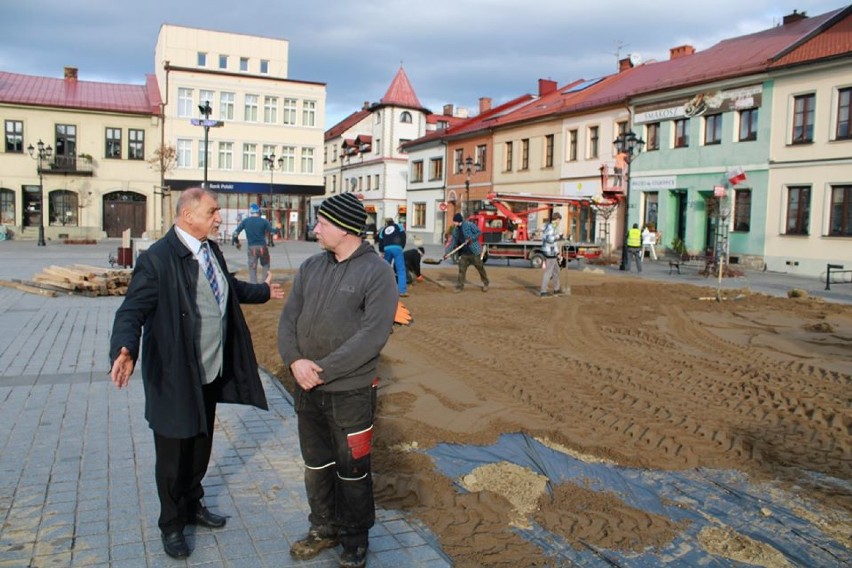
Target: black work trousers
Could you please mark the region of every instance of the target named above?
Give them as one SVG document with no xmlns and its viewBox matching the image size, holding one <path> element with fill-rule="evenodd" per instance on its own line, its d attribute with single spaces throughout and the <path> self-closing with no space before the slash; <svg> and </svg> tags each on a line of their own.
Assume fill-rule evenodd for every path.
<svg viewBox="0 0 852 568">
<path fill-rule="evenodd" d="M 367 546 L 369 530 L 375 522 L 375 509 L 371 471 L 371 455 L 374 417 L 377 398 L 377 381 L 373 386 L 340 392 L 327 392 L 317 389 L 307 392 L 297 388 L 295 399 L 301 450 L 305 465 L 305 485 L 310 508 L 309 521 L 312 527 L 327 535 L 337 533 L 344 548 Z"/>
<path fill-rule="evenodd" d="M 203 391 L 208 434 L 199 434 L 193 437 L 181 439 L 167 437 L 154 433 L 156 462 L 155 469 L 155 476 L 161 510 L 158 525 L 164 534 L 182 530 L 193 518 L 204 494 L 201 482 L 206 473 L 211 454 L 216 405 L 218 398 L 219 380 L 203 386 Z"/>
</svg>

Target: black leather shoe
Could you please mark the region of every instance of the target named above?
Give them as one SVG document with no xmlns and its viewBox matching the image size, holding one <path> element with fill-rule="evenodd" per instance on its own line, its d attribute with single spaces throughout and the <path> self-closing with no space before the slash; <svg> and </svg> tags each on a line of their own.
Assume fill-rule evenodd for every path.
<svg viewBox="0 0 852 568">
<path fill-rule="evenodd" d="M 200 507 L 196 513 L 194 519 L 194 524 L 209 528 L 221 528 L 225 526 L 227 520 L 226 517 L 215 514 L 210 511 L 205 507 Z"/>
<path fill-rule="evenodd" d="M 181 532 L 176 531 L 176 532 L 165 533 L 161 535 L 164 550 L 168 556 L 178 559 L 187 557 L 191 554 L 184 536 Z"/>
</svg>

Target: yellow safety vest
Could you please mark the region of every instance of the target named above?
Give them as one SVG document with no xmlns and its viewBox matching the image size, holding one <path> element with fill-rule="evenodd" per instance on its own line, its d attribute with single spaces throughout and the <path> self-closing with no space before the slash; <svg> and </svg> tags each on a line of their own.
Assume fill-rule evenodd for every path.
<svg viewBox="0 0 852 568">
<path fill-rule="evenodd" d="M 627 247 L 634 247 L 638 248 L 641 247 L 641 231 L 637 228 L 632 228 L 628 231 L 627 242 Z"/>
</svg>

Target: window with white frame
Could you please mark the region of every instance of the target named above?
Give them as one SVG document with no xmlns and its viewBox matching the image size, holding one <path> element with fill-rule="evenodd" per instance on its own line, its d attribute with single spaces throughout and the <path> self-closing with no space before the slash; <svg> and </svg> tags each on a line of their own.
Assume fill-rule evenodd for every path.
<svg viewBox="0 0 852 568">
<path fill-rule="evenodd" d="M 520 170 L 524 170 L 524 171 L 529 169 L 529 138 L 525 138 L 521 140 L 521 161 Z"/>
<path fill-rule="evenodd" d="M 660 122 L 654 122 L 652 123 L 648 123 L 645 127 L 646 151 L 656 151 L 660 149 Z"/>
<path fill-rule="evenodd" d="M 704 145 L 714 145 L 721 144 L 722 134 L 722 113 L 716 113 L 718 114 L 705 115 L 705 120 Z"/>
<path fill-rule="evenodd" d="M 228 66 L 228 55 L 224 55 L 220 54 L 219 57 L 219 69 L 227 70 Z"/>
<path fill-rule="evenodd" d="M 837 103 L 837 118 L 835 132 L 835 139 L 840 140 L 847 140 L 852 139 L 852 118 L 850 110 L 852 106 L 852 88 L 844 88 L 838 90 Z"/>
<path fill-rule="evenodd" d="M 245 94 L 245 105 L 244 120 L 247 122 L 258 122 L 258 95 L 250 94 Z"/>
<path fill-rule="evenodd" d="M 268 145 L 263 145 L 262 157 L 262 169 L 265 171 L 269 171 L 269 163 L 267 159 L 268 158 L 276 153 L 276 147 L 273 145 Z"/>
<path fill-rule="evenodd" d="M 0 188 L 0 223 L 14 225 L 16 221 L 16 193 L 10 189 Z"/>
<path fill-rule="evenodd" d="M 243 148 L 242 169 L 245 171 L 256 171 L 257 167 L 257 144 L 244 143 Z"/>
<path fill-rule="evenodd" d="M 476 159 L 475 161 L 478 171 L 483 171 L 486 169 L 487 151 L 487 145 L 478 145 L 476 148 Z"/>
<path fill-rule="evenodd" d="M 752 196 L 752 191 L 749 189 L 735 190 L 734 217 L 734 231 L 750 231 L 750 219 Z"/>
<path fill-rule="evenodd" d="M 815 101 L 816 99 L 814 94 L 808 94 L 794 97 L 792 140 L 792 144 L 805 143 L 809 143 L 813 141 L 813 137 L 815 114 Z"/>
<path fill-rule="evenodd" d="M 191 118 L 193 115 L 193 89 L 185 88 L 178 88 L 178 116 L 184 118 Z"/>
<path fill-rule="evenodd" d="M 296 153 L 296 146 L 283 146 L 281 150 L 281 156 L 282 160 L 281 168 L 283 172 L 291 173 L 295 173 L 296 169 L 295 163 Z"/>
<path fill-rule="evenodd" d="M 301 150 L 301 172 L 307 174 L 312 174 L 314 171 L 314 163 L 315 159 L 314 154 L 314 148 L 307 148 L 303 147 Z"/>
<path fill-rule="evenodd" d="M 507 141 L 504 145 L 505 160 L 504 161 L 504 171 L 511 172 L 513 167 L 513 141 Z"/>
<path fill-rule="evenodd" d="M 121 159 L 122 137 L 122 129 L 118 128 L 108 128 L 106 130 L 106 137 L 105 158 L 112 159 Z"/>
<path fill-rule="evenodd" d="M 689 118 L 678 119 L 673 122 L 674 129 L 673 146 L 676 148 L 684 148 L 689 146 Z"/>
<path fill-rule="evenodd" d="M 552 168 L 554 159 L 554 142 L 555 142 L 553 134 L 549 134 L 545 136 L 545 145 L 544 168 Z"/>
<path fill-rule="evenodd" d="M 587 159 L 595 159 L 599 157 L 599 126 L 592 126 L 588 128 L 588 146 Z"/>
<path fill-rule="evenodd" d="M 240 57 L 240 67 L 239 67 L 241 72 L 247 72 L 249 69 L 249 59 L 246 57 Z"/>
<path fill-rule="evenodd" d="M 568 161 L 577 161 L 578 157 L 578 129 L 571 129 L 568 133 Z"/>
<path fill-rule="evenodd" d="M 310 100 L 304 100 L 303 103 L 303 118 L 302 125 L 308 127 L 312 127 L 316 125 L 316 101 Z"/>
<path fill-rule="evenodd" d="M 269 60 L 264 59 L 260 59 L 260 73 L 263 74 L 268 74 L 269 72 Z"/>
<path fill-rule="evenodd" d="M 743 109 L 739 113 L 739 141 L 752 141 L 757 140 L 758 114 L 758 108 Z"/>
<path fill-rule="evenodd" d="M 210 158 L 212 154 L 212 150 L 213 144 L 208 141 L 205 145 L 205 141 L 202 139 L 198 141 L 198 167 L 203 168 L 211 162 Z"/>
<path fill-rule="evenodd" d="M 442 179 L 443 173 L 443 157 L 430 158 L 429 180 L 434 181 Z"/>
<path fill-rule="evenodd" d="M 411 223 L 412 227 L 419 228 L 425 228 L 426 222 L 426 203 L 422 202 L 413 202 L 412 207 L 413 211 L 412 212 Z"/>
<path fill-rule="evenodd" d="M 283 125 L 296 125 L 297 117 L 297 100 L 292 98 L 285 98 L 283 101 Z"/>
<path fill-rule="evenodd" d="M 128 159 L 135 160 L 144 160 L 145 150 L 145 131 L 140 129 L 128 129 Z"/>
<path fill-rule="evenodd" d="M 810 186 L 791 186 L 787 188 L 787 201 L 785 234 L 792 235 L 809 235 L 809 214 L 811 189 Z"/>
<path fill-rule="evenodd" d="M 231 92 L 220 92 L 220 118 L 223 120 L 234 120 L 235 97 L 235 93 Z"/>
<path fill-rule="evenodd" d="M 177 139 L 176 144 L 176 163 L 178 168 L 188 168 L 192 167 L 191 153 L 192 149 L 192 141 L 188 139 Z"/>
<path fill-rule="evenodd" d="M 264 96 L 264 123 L 269 124 L 275 124 L 277 121 L 278 99 L 277 97 L 269 96 Z"/>
<path fill-rule="evenodd" d="M 197 66 L 202 67 L 206 67 L 207 63 L 207 53 L 205 52 L 197 52 Z"/>
<path fill-rule="evenodd" d="M 459 174 L 463 173 L 464 169 L 463 156 L 463 149 L 459 148 L 454 150 L 454 158 L 453 169 L 455 174 Z"/>
<path fill-rule="evenodd" d="M 403 123 L 411 123 L 412 121 L 412 117 L 411 113 L 407 111 L 403 111 L 400 116 L 400 122 Z"/>
<path fill-rule="evenodd" d="M 8 153 L 24 153 L 23 134 L 23 121 L 17 120 L 5 120 L 5 151 Z"/>
<path fill-rule="evenodd" d="M 852 185 L 840 185 L 831 187 L 830 203 L 829 236 L 842 236 L 847 237 L 852 236 Z"/>
<path fill-rule="evenodd" d="M 224 170 L 229 170 L 233 169 L 233 142 L 219 142 L 218 163 L 218 168 Z"/>
<path fill-rule="evenodd" d="M 422 160 L 412 161 L 411 183 L 418 183 L 423 181 L 423 175 L 424 165 Z"/>
</svg>

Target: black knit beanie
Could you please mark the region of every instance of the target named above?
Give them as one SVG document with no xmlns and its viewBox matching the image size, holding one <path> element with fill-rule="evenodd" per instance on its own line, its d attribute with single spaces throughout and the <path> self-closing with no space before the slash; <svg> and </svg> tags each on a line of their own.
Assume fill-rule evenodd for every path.
<svg viewBox="0 0 852 568">
<path fill-rule="evenodd" d="M 453 217 L 453 222 L 463 222 L 463 216 L 460 214 L 462 213 L 456 213 Z"/>
<path fill-rule="evenodd" d="M 323 201 L 319 208 L 318 213 L 336 226 L 354 235 L 361 235 L 364 230 L 367 217 L 365 208 L 361 201 L 352 193 L 342 193 L 331 197 Z"/>
</svg>

